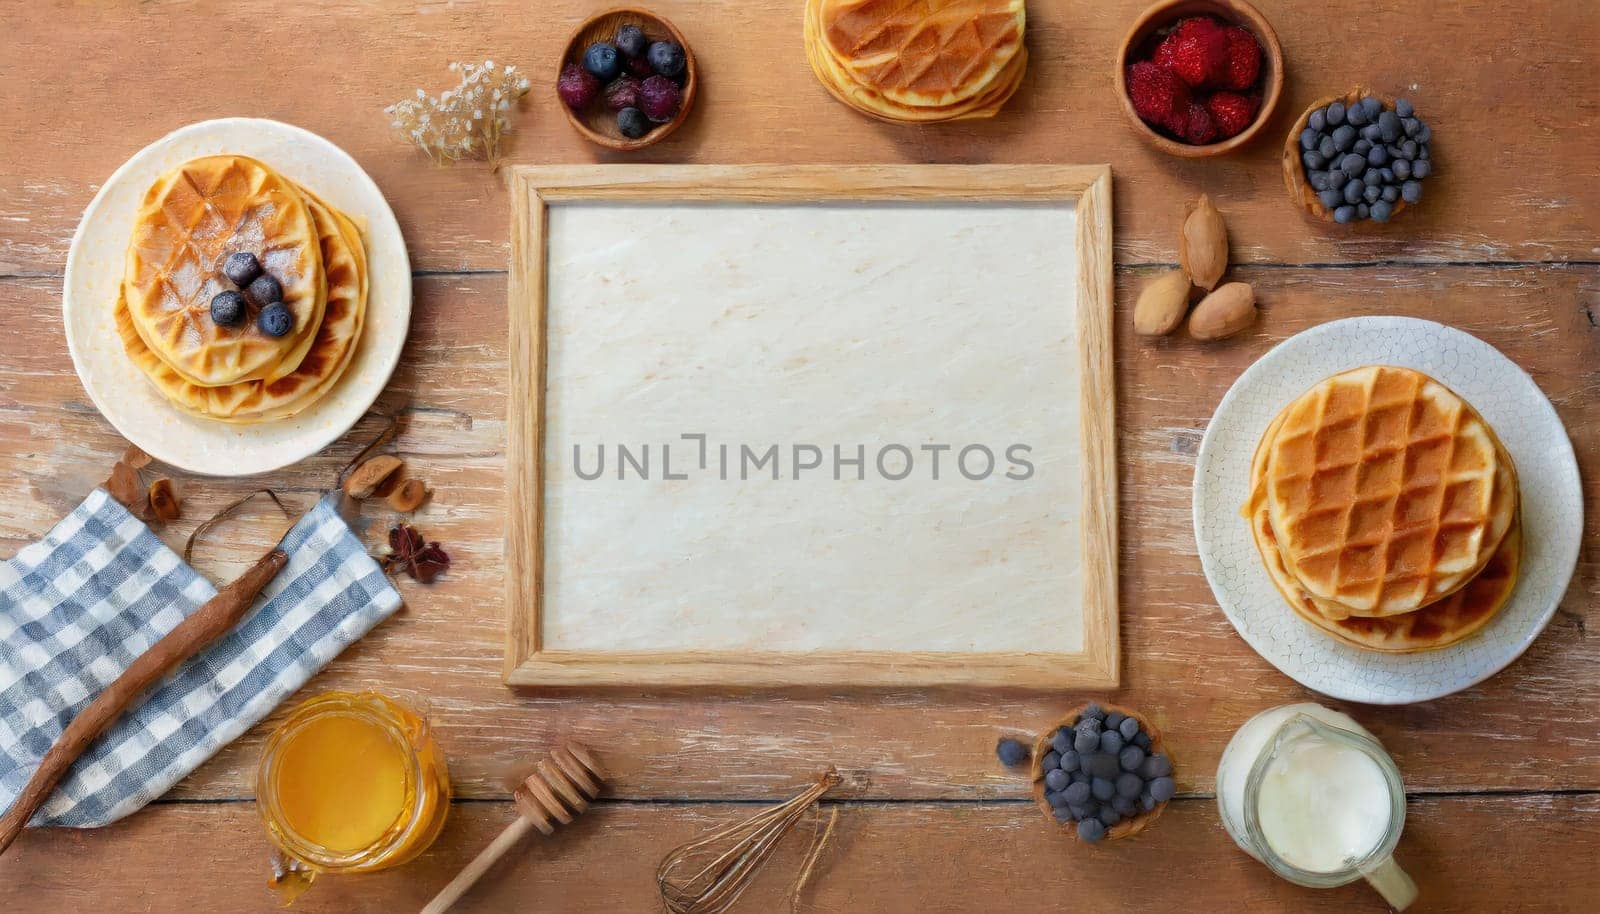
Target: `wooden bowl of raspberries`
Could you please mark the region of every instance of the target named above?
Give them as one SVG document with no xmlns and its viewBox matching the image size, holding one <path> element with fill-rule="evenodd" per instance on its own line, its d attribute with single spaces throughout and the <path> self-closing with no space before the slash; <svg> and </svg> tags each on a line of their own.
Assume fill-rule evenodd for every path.
<svg viewBox="0 0 1600 914">
<path fill-rule="evenodd" d="M 1031 767 L 1032 791 L 1035 801 L 1052 821 L 1069 830 L 1080 841 L 1091 843 L 1130 837 L 1143 831 L 1157 820 L 1175 793 L 1172 764 L 1160 732 L 1148 719 L 1128 708 L 1092 702 L 1071 711 L 1035 739 Z"/>
<path fill-rule="evenodd" d="M 641 9 L 622 7 L 601 12 L 582 23 L 570 37 L 558 67 L 556 89 L 569 123 L 588 140 L 612 150 L 629 151 L 648 147 L 673 133 L 690 112 L 696 93 L 697 77 L 695 59 L 681 32 L 669 20 Z"/>
<path fill-rule="evenodd" d="M 1115 81 L 1119 101 L 1131 125 L 1147 142 L 1166 153 L 1189 159 L 1227 154 L 1249 143 L 1273 114 L 1283 91 L 1283 57 L 1277 36 L 1262 14 L 1244 0 L 1163 0 L 1146 10 L 1132 25 L 1118 53 Z"/>
</svg>

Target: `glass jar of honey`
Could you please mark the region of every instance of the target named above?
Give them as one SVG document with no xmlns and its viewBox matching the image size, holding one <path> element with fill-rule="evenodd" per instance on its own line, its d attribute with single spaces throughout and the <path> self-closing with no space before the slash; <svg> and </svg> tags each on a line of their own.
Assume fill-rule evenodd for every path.
<svg viewBox="0 0 1600 914">
<path fill-rule="evenodd" d="M 415 711 L 378 693 L 329 692 L 312 698 L 297 707 L 267 741 L 257 774 L 258 807 L 273 844 L 310 874 L 369 872 L 401 864 L 417 856 L 438 837 L 449 809 L 450 787 L 446 763 L 425 719 Z"/>
</svg>

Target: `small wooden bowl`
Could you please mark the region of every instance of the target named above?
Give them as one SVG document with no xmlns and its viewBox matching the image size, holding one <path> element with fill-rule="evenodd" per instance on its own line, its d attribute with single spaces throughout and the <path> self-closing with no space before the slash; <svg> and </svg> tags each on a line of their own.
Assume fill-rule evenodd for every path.
<svg viewBox="0 0 1600 914">
<path fill-rule="evenodd" d="M 1354 231 L 1370 231 L 1386 227 L 1407 205 L 1403 199 L 1396 201 L 1388 224 L 1373 220 L 1356 220 L 1344 225 L 1334 222 L 1333 213 L 1322 205 L 1317 193 L 1307 182 L 1299 144 L 1299 135 L 1308 125 L 1310 116 L 1316 111 L 1336 101 L 1344 101 L 1347 106 L 1354 101 L 1369 96 L 1379 98 L 1386 110 L 1393 110 L 1396 100 L 1392 97 L 1378 93 L 1364 87 L 1357 87 L 1340 95 L 1331 95 L 1320 99 L 1303 111 L 1293 126 L 1284 145 L 1282 164 L 1284 181 L 1291 198 L 1299 209 L 1311 220 Z"/>
<path fill-rule="evenodd" d="M 1041 766 L 1043 755 L 1052 750 L 1051 739 L 1060 727 L 1069 727 L 1089 706 L 1084 704 L 1069 711 L 1059 720 L 1037 736 L 1034 742 L 1030 773 L 1032 781 L 1032 793 L 1036 803 L 1050 822 L 1070 833 L 1075 840 L 1079 840 L 1075 823 L 1061 823 L 1054 817 L 1054 809 L 1045 798 L 1044 773 Z M 1143 811 L 1108 828 L 1104 840 L 1116 840 L 1137 835 L 1159 818 L 1170 801 L 1162 801 L 1149 811 Z M 1100 702 L 1099 706 L 1107 713 L 1119 712 L 1138 721 L 1142 729 L 1151 737 L 1150 754 L 1165 754 L 1170 759 L 1161 733 L 1147 718 L 1126 707 Z"/>
<path fill-rule="evenodd" d="M 562 56 L 556 67 L 556 77 L 569 62 L 581 64 L 584 51 L 593 43 L 612 40 L 620 27 L 631 24 L 639 27 L 650 41 L 672 41 L 684 48 L 686 68 L 678 114 L 670 121 L 656 126 L 640 138 L 631 139 L 622 135 L 616 125 L 616 113 L 604 104 L 603 88 L 601 97 L 581 111 L 575 111 L 557 96 L 559 105 L 573 128 L 590 141 L 613 150 L 630 151 L 644 148 L 659 142 L 675 131 L 688 116 L 695 98 L 698 78 L 694 54 L 680 31 L 665 18 L 639 8 L 617 7 L 595 15 L 581 24 L 569 38 Z"/>
<path fill-rule="evenodd" d="M 1282 49 L 1275 32 L 1262 14 L 1245 0 L 1161 0 L 1145 10 L 1133 24 L 1124 38 L 1117 56 L 1114 86 L 1122 109 L 1136 133 L 1157 149 L 1183 158 L 1200 158 L 1224 155 L 1239 149 L 1253 140 L 1275 111 L 1282 93 L 1284 74 Z M 1146 124 L 1135 111 L 1126 84 L 1126 70 L 1157 33 L 1181 19 L 1209 14 L 1228 23 L 1242 26 L 1254 34 L 1262 49 L 1263 56 L 1258 83 L 1261 87 L 1262 100 L 1254 122 L 1238 135 L 1216 143 L 1196 146 L 1169 137 Z"/>
</svg>

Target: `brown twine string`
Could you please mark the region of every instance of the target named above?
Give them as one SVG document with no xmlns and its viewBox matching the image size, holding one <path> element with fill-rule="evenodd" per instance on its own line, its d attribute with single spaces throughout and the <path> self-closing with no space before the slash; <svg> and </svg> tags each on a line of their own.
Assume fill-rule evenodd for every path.
<svg viewBox="0 0 1600 914">
<path fill-rule="evenodd" d="M 664 858 L 657 871 L 658 890 L 670 914 L 721 914 L 733 905 L 769 858 L 774 848 L 811 806 L 827 791 L 841 782 L 841 778 L 831 766 L 820 777 L 818 782 L 793 798 L 745 820 L 675 849 Z M 794 890 L 803 888 L 815 864 L 815 859 L 809 859 Z M 693 871 L 681 881 L 676 874 L 680 868 Z M 819 841 L 810 857 L 820 857 Z M 821 841 L 833 830 L 831 825 Z"/>
<path fill-rule="evenodd" d="M 264 488 L 246 494 L 218 511 L 195 528 L 186 541 L 183 557 L 186 564 L 191 564 L 192 551 L 197 539 L 237 509 L 258 495 L 265 494 L 273 501 L 286 517 L 291 517 L 289 510 L 272 490 Z"/>
<path fill-rule="evenodd" d="M 803 893 L 815 868 L 828 844 L 833 834 L 839 818 L 839 810 L 836 806 L 831 811 L 826 825 L 814 839 L 790 894 L 789 902 L 791 914 L 798 914 Z"/>
</svg>

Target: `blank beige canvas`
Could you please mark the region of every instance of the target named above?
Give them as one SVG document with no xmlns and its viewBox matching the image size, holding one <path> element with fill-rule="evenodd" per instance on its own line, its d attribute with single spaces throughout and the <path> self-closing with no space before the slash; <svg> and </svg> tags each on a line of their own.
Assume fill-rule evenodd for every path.
<svg viewBox="0 0 1600 914">
<path fill-rule="evenodd" d="M 1079 374 L 1074 320 L 1078 257 L 1073 206 L 1041 203 L 632 204 L 580 201 L 549 206 L 542 646 L 548 650 L 1077 652 L 1083 647 Z M 955 458 L 968 444 L 989 447 L 996 465 L 986 479 L 967 479 Z M 741 444 L 758 454 L 778 445 L 779 480 L 740 463 Z M 794 445 L 816 445 L 823 463 L 794 477 Z M 637 458 L 648 444 L 648 480 L 629 466 L 618 480 L 618 444 Z M 834 466 L 835 445 L 847 459 L 864 448 L 864 480 L 851 465 Z M 1006 460 L 1012 446 L 1026 445 L 1031 477 L 1020 463 Z M 606 450 L 603 476 L 586 481 L 576 471 L 594 472 L 600 445 Z M 925 445 L 943 445 L 937 480 Z M 907 478 L 900 451 L 878 452 L 895 443 L 912 452 Z M 974 450 L 965 466 L 976 476 L 986 463 Z M 684 434 L 706 435 L 705 468 L 698 440 Z"/>
</svg>

